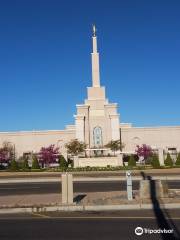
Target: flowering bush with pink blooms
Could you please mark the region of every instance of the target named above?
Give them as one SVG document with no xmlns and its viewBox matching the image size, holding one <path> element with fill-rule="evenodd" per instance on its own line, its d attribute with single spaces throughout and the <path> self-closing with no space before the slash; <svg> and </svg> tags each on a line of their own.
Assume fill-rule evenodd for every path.
<svg viewBox="0 0 180 240">
<path fill-rule="evenodd" d="M 9 164 L 9 162 L 13 159 L 14 155 L 13 157 L 14 154 L 13 151 L 14 153 L 13 146 L 8 142 L 4 142 L 1 148 L 0 149 L 0 162 L 1 166 L 3 164 Z"/>
<path fill-rule="evenodd" d="M 44 166 L 48 166 L 53 163 L 57 163 L 57 160 L 60 153 L 59 152 L 59 148 L 52 144 L 48 147 L 42 147 L 39 153 L 38 154 L 38 158 L 40 163 Z"/>
<path fill-rule="evenodd" d="M 9 161 L 9 153 L 5 150 L 2 148 L 0 150 L 0 161 L 1 165 L 3 163 L 8 163 Z"/>
<path fill-rule="evenodd" d="M 137 155 L 138 155 L 139 158 L 143 158 L 145 160 L 149 158 L 152 154 L 153 152 L 152 153 L 152 148 L 149 146 L 145 144 L 142 144 L 142 146 L 137 145 L 136 147 L 136 151 L 135 149 Z"/>
</svg>

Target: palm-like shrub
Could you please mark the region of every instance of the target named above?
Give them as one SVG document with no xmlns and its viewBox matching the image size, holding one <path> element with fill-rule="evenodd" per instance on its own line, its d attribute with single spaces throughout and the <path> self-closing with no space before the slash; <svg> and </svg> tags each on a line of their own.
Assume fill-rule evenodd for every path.
<svg viewBox="0 0 180 240">
<path fill-rule="evenodd" d="M 122 150 L 125 146 L 125 144 L 120 142 L 120 140 L 112 140 L 107 144 L 104 146 L 111 149 L 112 152 L 113 150 L 115 156 L 115 152 L 119 150 L 121 150 L 122 152 Z"/>
<path fill-rule="evenodd" d="M 84 152 L 86 148 L 86 144 L 83 142 L 78 141 L 78 139 L 74 139 L 72 140 L 64 146 L 66 147 L 68 153 L 74 155 L 79 155 L 77 154 L 82 153 Z"/>
</svg>

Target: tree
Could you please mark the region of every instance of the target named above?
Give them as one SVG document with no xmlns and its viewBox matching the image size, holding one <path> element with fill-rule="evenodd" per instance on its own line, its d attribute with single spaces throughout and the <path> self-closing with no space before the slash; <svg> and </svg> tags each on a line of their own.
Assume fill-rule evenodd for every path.
<svg viewBox="0 0 180 240">
<path fill-rule="evenodd" d="M 179 166 L 180 164 L 180 153 L 179 151 L 176 162 L 175 161 L 175 165 Z"/>
<path fill-rule="evenodd" d="M 59 163 L 60 167 L 62 170 L 66 170 L 68 166 L 68 163 L 62 154 L 61 156 L 60 154 L 59 159 Z"/>
<path fill-rule="evenodd" d="M 68 153 L 74 155 L 78 155 L 80 153 L 84 152 L 86 148 L 86 144 L 83 142 L 78 141 L 78 139 L 74 139 L 72 140 L 64 146 L 66 147 Z"/>
<path fill-rule="evenodd" d="M 134 155 L 130 155 L 130 157 L 128 161 L 128 166 L 132 167 L 136 166 L 136 161 Z"/>
<path fill-rule="evenodd" d="M 119 150 L 121 150 L 126 146 L 124 144 L 119 141 L 121 140 L 112 140 L 107 144 L 104 146 L 111 149 L 112 152 L 113 150 L 114 154 L 115 156 L 115 152 Z"/>
<path fill-rule="evenodd" d="M 5 163 L 9 162 L 9 156 L 8 156 L 6 151 L 2 148 L 0 148 L 0 161 L 1 165 L 3 163 Z"/>
<path fill-rule="evenodd" d="M 152 154 L 153 153 L 151 147 L 145 144 L 142 144 L 142 146 L 137 145 L 136 148 L 136 150 L 135 150 L 139 158 L 144 158 L 142 159 L 146 161 Z"/>
<path fill-rule="evenodd" d="M 37 156 L 34 154 L 33 153 L 32 160 L 32 169 L 40 169 L 40 168 Z"/>
<path fill-rule="evenodd" d="M 158 155 L 157 154 L 153 154 L 152 156 L 151 163 L 152 167 L 155 168 L 160 168 L 160 164 Z"/>
<path fill-rule="evenodd" d="M 13 159 L 10 164 L 10 169 L 11 171 L 15 171 L 19 170 L 19 168 L 18 164 L 15 159 Z"/>
<path fill-rule="evenodd" d="M 0 164 L 7 163 L 5 164 L 9 164 L 9 162 L 13 159 L 15 159 L 14 152 L 14 148 L 11 143 L 7 142 L 4 142 L 2 145 L 1 149 L 0 147 Z"/>
<path fill-rule="evenodd" d="M 166 166 L 174 167 L 173 166 L 173 162 L 171 157 L 169 153 L 167 153 L 167 156 L 164 162 Z"/>
<path fill-rule="evenodd" d="M 58 162 L 56 161 L 59 155 L 59 148 L 57 147 L 54 146 L 56 145 L 51 145 L 48 147 L 42 147 L 38 155 L 39 160 L 43 166 L 44 165 L 49 166 L 49 164 Z"/>
<path fill-rule="evenodd" d="M 29 168 L 29 166 L 27 158 L 24 158 L 22 164 L 22 169 L 24 170 L 28 170 Z"/>
</svg>

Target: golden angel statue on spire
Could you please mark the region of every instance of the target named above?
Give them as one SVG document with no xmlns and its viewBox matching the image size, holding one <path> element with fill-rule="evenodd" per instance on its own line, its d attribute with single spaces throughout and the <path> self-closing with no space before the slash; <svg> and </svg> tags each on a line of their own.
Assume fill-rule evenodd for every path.
<svg viewBox="0 0 180 240">
<path fill-rule="evenodd" d="M 93 24 L 93 35 L 95 38 L 97 30 L 95 24 Z"/>
</svg>

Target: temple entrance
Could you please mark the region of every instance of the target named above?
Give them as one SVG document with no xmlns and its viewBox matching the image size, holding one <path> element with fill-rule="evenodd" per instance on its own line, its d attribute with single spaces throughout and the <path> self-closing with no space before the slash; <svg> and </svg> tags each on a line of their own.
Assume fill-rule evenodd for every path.
<svg viewBox="0 0 180 240">
<path fill-rule="evenodd" d="M 94 146 L 95 148 L 99 148 L 103 146 L 102 135 L 102 131 L 101 127 L 98 126 L 94 128 L 93 132 Z"/>
</svg>

